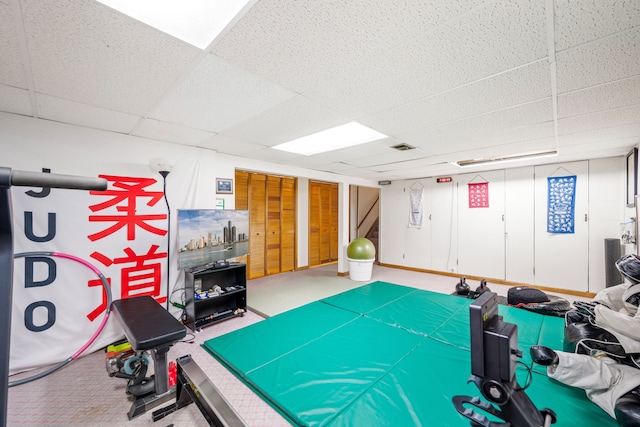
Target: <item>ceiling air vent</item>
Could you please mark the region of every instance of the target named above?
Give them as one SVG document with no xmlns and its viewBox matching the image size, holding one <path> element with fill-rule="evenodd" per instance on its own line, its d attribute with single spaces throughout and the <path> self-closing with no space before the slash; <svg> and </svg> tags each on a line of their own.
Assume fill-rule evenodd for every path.
<svg viewBox="0 0 640 427">
<path fill-rule="evenodd" d="M 404 143 L 400 144 L 398 144 L 390 147 L 392 148 L 401 151 L 405 151 L 415 149 L 415 147 L 409 145 Z"/>
</svg>

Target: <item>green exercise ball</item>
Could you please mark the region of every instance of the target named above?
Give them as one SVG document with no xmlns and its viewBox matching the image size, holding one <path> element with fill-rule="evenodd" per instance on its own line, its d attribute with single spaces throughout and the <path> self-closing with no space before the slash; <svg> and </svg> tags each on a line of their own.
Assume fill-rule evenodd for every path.
<svg viewBox="0 0 640 427">
<path fill-rule="evenodd" d="M 347 251 L 347 255 L 349 259 L 362 260 L 370 260 L 375 258 L 375 248 L 372 242 L 365 238 L 357 238 L 348 245 Z"/>
</svg>

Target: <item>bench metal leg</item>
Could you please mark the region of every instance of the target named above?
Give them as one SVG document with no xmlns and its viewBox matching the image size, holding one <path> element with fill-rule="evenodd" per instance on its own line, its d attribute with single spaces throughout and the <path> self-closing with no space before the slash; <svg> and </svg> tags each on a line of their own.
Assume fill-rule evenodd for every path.
<svg viewBox="0 0 640 427">
<path fill-rule="evenodd" d="M 176 387 L 169 387 L 168 382 L 168 367 L 167 354 L 170 347 L 168 346 L 151 350 L 154 363 L 154 393 L 146 396 L 137 398 L 133 403 L 128 415 L 129 420 L 130 420 L 163 403 L 175 398 L 176 394 Z"/>
</svg>

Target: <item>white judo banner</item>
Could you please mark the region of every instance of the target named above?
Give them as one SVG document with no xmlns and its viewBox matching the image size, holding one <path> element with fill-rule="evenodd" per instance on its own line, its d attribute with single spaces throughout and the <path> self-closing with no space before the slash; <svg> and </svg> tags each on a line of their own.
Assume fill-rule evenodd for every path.
<svg viewBox="0 0 640 427">
<path fill-rule="evenodd" d="M 97 274 L 81 262 L 59 256 L 18 256 L 26 252 L 50 252 L 68 254 L 92 265 L 102 273 L 110 284 L 113 300 L 141 295 L 150 295 L 163 305 L 166 301 L 166 282 L 163 278 L 167 260 L 167 210 L 163 197 L 161 177 L 99 175 L 110 183 L 106 191 L 90 191 L 17 187 L 11 187 L 14 233 L 14 275 L 10 368 L 11 374 L 69 358 L 89 340 L 103 321 L 107 308 L 107 299 L 104 287 Z M 87 352 L 101 348 L 123 335 L 121 329 L 112 318 L 104 331 Z"/>
</svg>

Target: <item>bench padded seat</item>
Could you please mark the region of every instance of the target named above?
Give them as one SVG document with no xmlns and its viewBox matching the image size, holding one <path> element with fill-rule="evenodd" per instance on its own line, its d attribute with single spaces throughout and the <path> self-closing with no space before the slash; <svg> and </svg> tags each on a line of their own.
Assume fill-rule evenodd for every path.
<svg viewBox="0 0 640 427">
<path fill-rule="evenodd" d="M 157 302 L 150 296 L 139 296 L 126 299 L 117 300 L 112 303 L 112 309 L 123 328 L 126 336 L 135 351 L 149 350 L 173 344 L 186 336 L 186 328 Z"/>
</svg>

